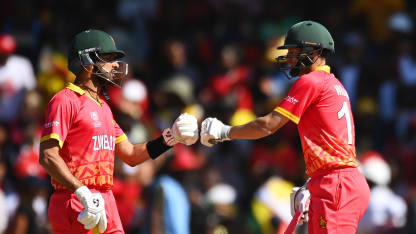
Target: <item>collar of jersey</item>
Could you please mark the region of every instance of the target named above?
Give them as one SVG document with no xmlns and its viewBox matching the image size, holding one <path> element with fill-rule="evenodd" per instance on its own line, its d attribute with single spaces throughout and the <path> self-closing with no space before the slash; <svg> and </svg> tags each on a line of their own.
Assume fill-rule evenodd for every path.
<svg viewBox="0 0 416 234">
<path fill-rule="evenodd" d="M 317 67 L 313 70 L 316 71 L 324 71 L 328 73 L 330 73 L 330 66 L 326 65 L 322 65 Z"/>
<path fill-rule="evenodd" d="M 81 95 L 85 94 L 86 92 L 78 86 L 70 82 L 69 82 L 66 87 L 67 88 Z M 94 99 L 88 95 L 87 95 L 88 97 L 99 105 L 101 106 L 101 103 L 97 102 L 98 101 Z"/>
<path fill-rule="evenodd" d="M 67 88 L 81 95 L 85 94 L 85 91 L 83 90 L 78 86 L 72 83 L 68 83 L 66 87 Z"/>
</svg>

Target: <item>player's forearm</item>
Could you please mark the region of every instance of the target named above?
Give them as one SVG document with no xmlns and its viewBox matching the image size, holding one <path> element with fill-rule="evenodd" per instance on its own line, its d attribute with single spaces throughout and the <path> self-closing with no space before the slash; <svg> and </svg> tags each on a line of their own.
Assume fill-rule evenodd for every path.
<svg viewBox="0 0 416 234">
<path fill-rule="evenodd" d="M 83 185 L 70 171 L 64 161 L 59 154 L 46 150 L 41 150 L 39 162 L 45 169 L 52 178 L 70 190 L 74 191 L 78 188 Z"/>
<path fill-rule="evenodd" d="M 149 159 L 155 159 L 163 154 L 171 148 L 177 143 L 171 133 L 169 128 L 163 131 L 162 135 L 155 139 L 149 141 L 145 143 L 133 144 L 127 139 L 116 144 L 115 152 L 117 156 L 130 166 L 135 166 Z M 197 122 L 195 118 L 195 130 L 197 127 Z"/>
<path fill-rule="evenodd" d="M 135 144 L 134 147 L 133 166 L 140 164 L 145 161 L 149 159 L 151 159 L 148 153 L 146 146 L 147 143 L 142 143 L 140 144 Z"/>
<path fill-rule="evenodd" d="M 126 140 L 116 144 L 116 155 L 124 162 L 133 167 L 149 159 L 150 159 L 149 155 L 146 148 L 146 143 L 141 143 L 135 144 L 133 145 L 130 141 Z"/>
<path fill-rule="evenodd" d="M 287 118 L 274 111 L 267 115 L 256 119 L 246 124 L 238 126 L 233 126 L 230 130 L 229 135 L 231 139 L 257 139 L 265 137 L 272 134 L 288 122 Z"/>
<path fill-rule="evenodd" d="M 238 126 L 233 126 L 230 130 L 230 131 L 229 135 L 231 139 L 257 139 L 262 138 L 269 135 L 273 133 L 273 132 L 269 130 L 266 126 L 266 124 L 262 118 L 263 117 L 261 117 L 246 124 Z"/>
</svg>

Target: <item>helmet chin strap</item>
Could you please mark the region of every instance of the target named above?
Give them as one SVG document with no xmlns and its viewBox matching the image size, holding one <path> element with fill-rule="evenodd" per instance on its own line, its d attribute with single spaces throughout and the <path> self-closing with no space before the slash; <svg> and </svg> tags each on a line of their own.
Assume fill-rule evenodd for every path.
<svg viewBox="0 0 416 234">
<path fill-rule="evenodd" d="M 322 51 L 321 49 L 317 49 L 319 50 L 319 55 L 314 58 L 311 58 L 312 54 L 315 50 L 312 48 L 303 48 L 303 52 L 302 50 L 298 55 L 289 57 L 296 57 L 298 60 L 296 64 L 297 65 L 292 66 L 288 65 L 287 61 L 288 57 L 287 55 L 285 56 L 280 56 L 276 59 L 279 65 L 279 68 L 283 73 L 289 80 L 300 75 L 302 71 L 306 68 L 308 68 L 313 65 L 316 61 L 316 60 Z M 286 63 L 286 66 L 281 65 Z M 301 57 L 300 54 L 304 54 Z"/>
<path fill-rule="evenodd" d="M 100 82 L 101 90 L 102 93 L 106 101 L 109 101 L 110 99 L 110 98 L 107 91 L 107 85 L 104 80 L 100 79 L 99 82 Z"/>
<path fill-rule="evenodd" d="M 322 49 L 319 50 L 319 55 L 314 58 L 316 59 L 309 57 L 311 56 L 313 51 L 309 52 L 309 54 L 298 59 L 298 61 L 296 65 L 291 69 L 290 70 L 289 74 L 293 77 L 299 76 L 300 72 L 304 69 L 313 65 L 316 61 L 319 56 L 322 52 Z"/>
<path fill-rule="evenodd" d="M 95 74 L 93 73 L 94 76 L 93 77 L 94 81 L 98 83 L 100 92 L 101 92 L 104 97 L 106 101 L 108 101 L 110 100 L 107 90 L 107 85 L 106 80 L 102 79 L 102 77 L 101 77 L 97 74 Z"/>
<path fill-rule="evenodd" d="M 305 68 L 310 66 L 315 62 L 308 56 L 303 57 L 305 58 L 299 59 L 299 60 L 296 65 L 296 66 L 291 69 L 289 73 L 292 77 L 298 76 L 301 71 Z"/>
</svg>

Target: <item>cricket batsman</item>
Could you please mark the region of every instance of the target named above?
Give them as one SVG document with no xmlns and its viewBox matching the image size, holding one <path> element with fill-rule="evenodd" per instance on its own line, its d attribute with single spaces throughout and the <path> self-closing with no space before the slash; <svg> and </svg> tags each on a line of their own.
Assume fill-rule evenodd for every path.
<svg viewBox="0 0 416 234">
<path fill-rule="evenodd" d="M 349 234 L 356 233 L 358 223 L 368 207 L 370 196 L 369 187 L 364 177 L 357 168 L 355 145 L 355 132 L 349 97 L 345 89 L 338 79 L 330 72 L 330 68 L 326 63 L 326 58 L 335 51 L 333 38 L 325 27 L 317 22 L 309 21 L 303 21 L 292 26 L 287 33 L 284 44 L 277 49 L 288 49 L 287 55 L 281 56 L 277 58 L 280 67 L 288 78 L 298 77 L 290 89 L 288 94 L 272 112 L 243 125 L 231 127 L 214 118 L 208 118 L 203 121 L 201 127 L 201 143 L 207 146 L 211 146 L 215 143 L 233 139 L 258 139 L 274 133 L 290 120 L 297 125 L 302 145 L 306 167 L 306 172 L 311 178 L 303 188 L 295 189 L 292 200 L 294 210 L 303 212 L 303 221 L 309 221 L 308 234 L 327 233 L 336 233 Z"/>
<path fill-rule="evenodd" d="M 188 145 L 195 143 L 198 138 L 198 126 L 196 118 L 192 115 L 184 113 L 177 118 L 172 127 L 165 129 L 160 137 L 145 143 L 132 144 L 114 119 L 111 111 L 107 103 L 108 97 L 106 91 L 106 85 L 115 85 L 120 86 L 127 73 L 127 64 L 119 59 L 126 55 L 122 50 L 117 49 L 113 38 L 105 32 L 91 29 L 78 33 L 74 38 L 69 48 L 68 61 L 68 69 L 76 75 L 75 83 L 69 83 L 67 87 L 56 94 L 48 103 L 40 146 L 40 163 L 47 171 L 51 177 L 51 182 L 55 190 L 50 199 L 49 206 L 49 219 L 54 233 L 91 233 L 99 231 L 101 233 L 124 233 L 114 197 L 111 189 L 113 185 L 114 157 L 116 155 L 127 164 L 134 166 L 150 159 L 154 159 L 169 149 L 178 142 Z"/>
</svg>

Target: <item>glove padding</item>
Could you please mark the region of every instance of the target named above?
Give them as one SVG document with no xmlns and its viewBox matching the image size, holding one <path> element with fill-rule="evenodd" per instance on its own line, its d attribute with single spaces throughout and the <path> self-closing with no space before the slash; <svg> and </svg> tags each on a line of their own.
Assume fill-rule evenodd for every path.
<svg viewBox="0 0 416 234">
<path fill-rule="evenodd" d="M 91 193 L 87 186 L 82 186 L 75 191 L 76 195 L 84 207 L 78 216 L 77 220 L 84 225 L 84 228 L 88 230 L 92 229 L 98 225 L 98 231 L 101 233 L 105 232 L 107 225 L 107 220 L 105 211 L 104 200 L 100 193 Z"/>
<path fill-rule="evenodd" d="M 187 145 L 191 145 L 195 143 L 198 139 L 198 123 L 196 117 L 192 115 L 185 113 L 183 113 L 176 119 L 172 127 L 172 134 L 175 140 L 180 143 Z"/>
<path fill-rule="evenodd" d="M 293 217 L 298 210 L 302 213 L 301 218 L 298 224 L 302 226 L 303 222 L 308 222 L 309 219 L 308 214 L 310 199 L 310 193 L 306 186 L 301 186 L 303 187 L 293 187 L 290 196 L 291 213 L 292 217 Z"/>
<path fill-rule="evenodd" d="M 200 135 L 201 139 L 201 143 L 206 146 L 211 147 L 216 143 L 225 141 L 230 140 L 229 135 L 229 131 L 230 133 L 231 126 L 225 125 L 219 120 L 215 118 L 207 118 L 202 122 L 201 127 L 201 131 Z"/>
</svg>

